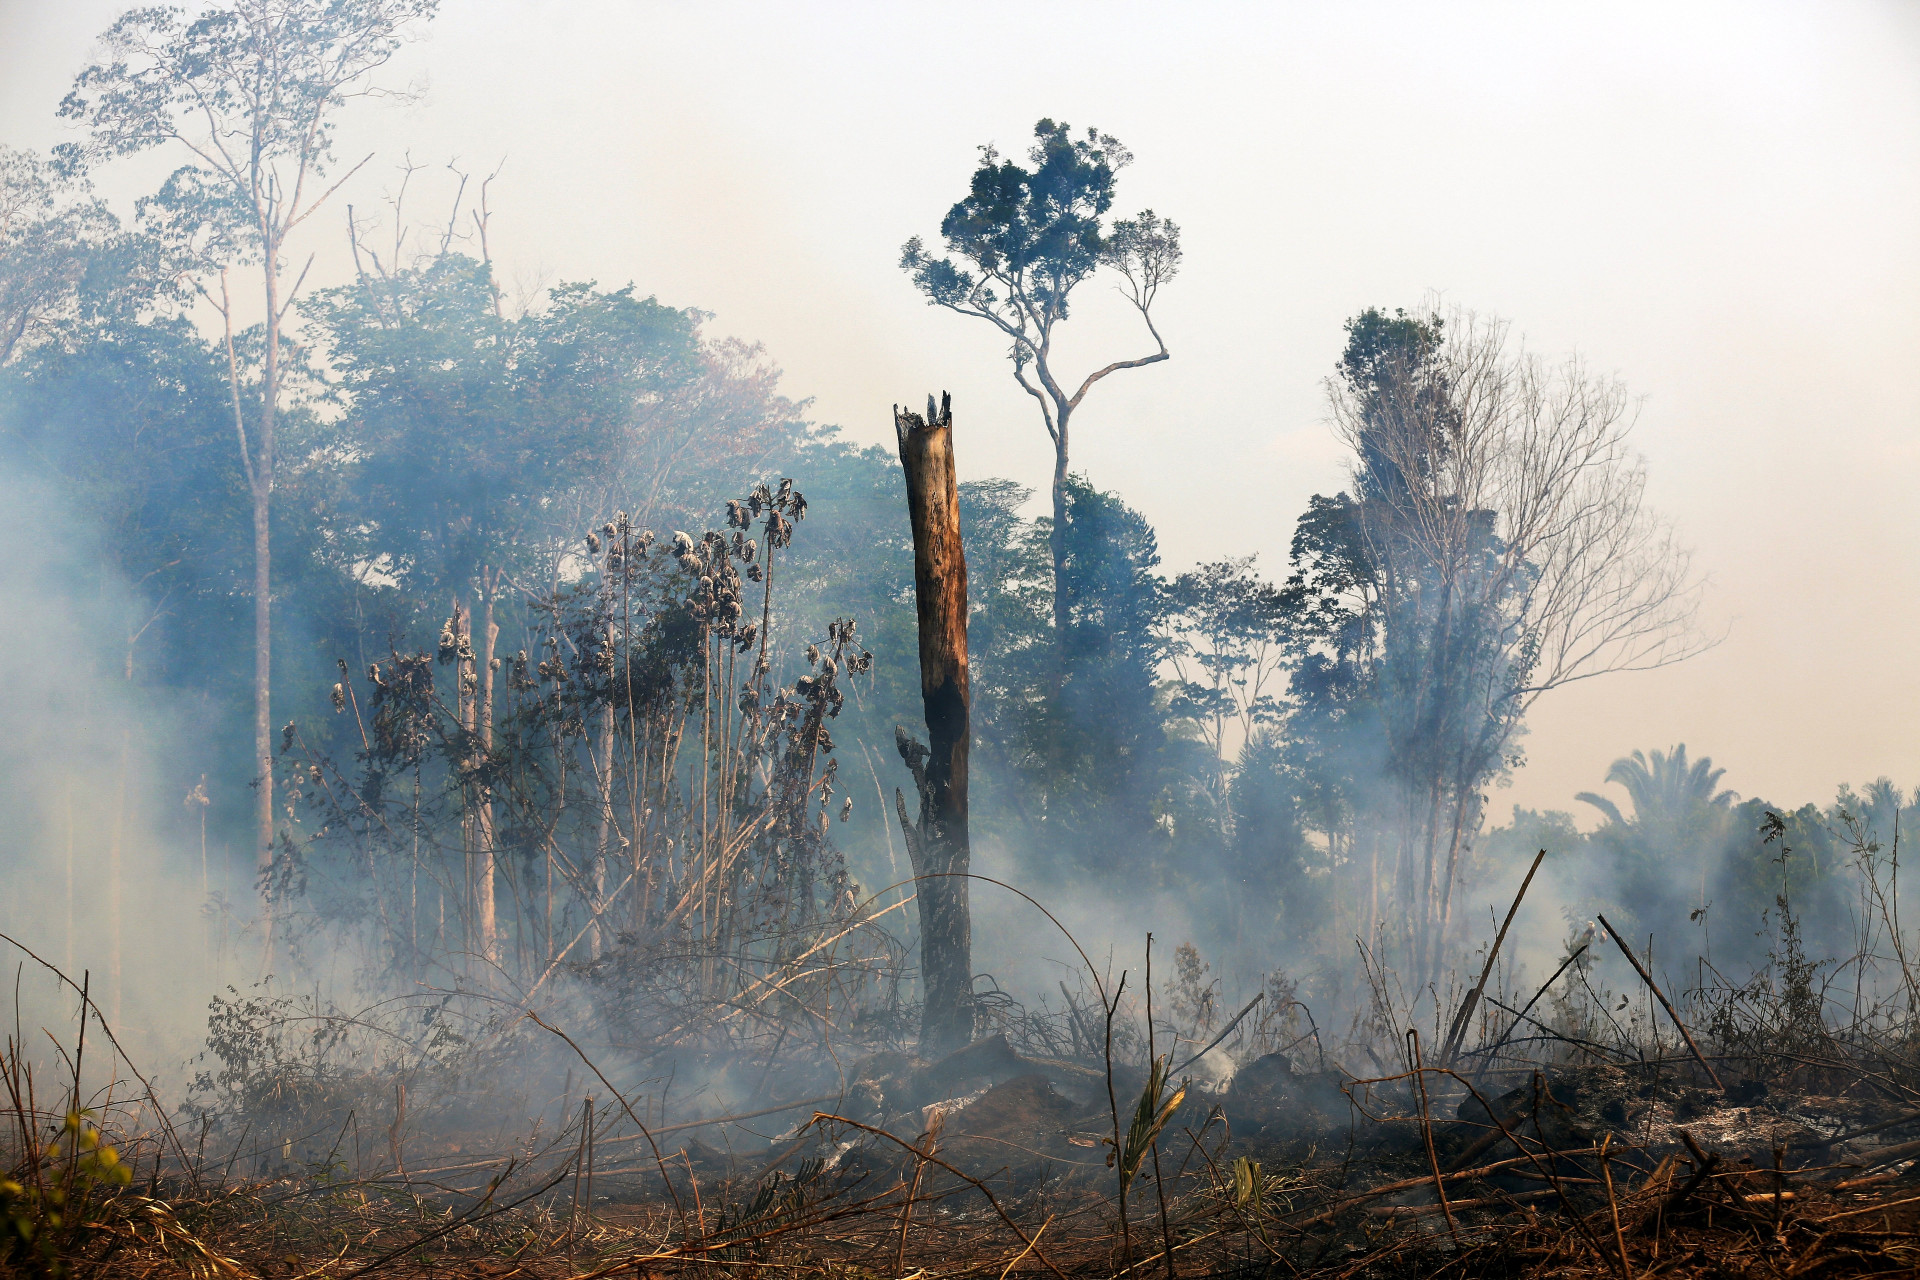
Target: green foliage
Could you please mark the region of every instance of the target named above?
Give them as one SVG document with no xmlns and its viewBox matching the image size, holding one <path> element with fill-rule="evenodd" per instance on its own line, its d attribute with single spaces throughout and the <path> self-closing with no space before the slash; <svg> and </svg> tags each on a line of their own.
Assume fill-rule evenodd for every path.
<svg viewBox="0 0 1920 1280">
<path fill-rule="evenodd" d="M 604 293 L 584 283 L 555 287 L 545 309 L 512 319 L 499 315 L 487 265 L 450 253 L 415 268 L 322 292 L 304 308 L 327 352 L 334 398 L 344 410 L 339 445 L 347 507 L 336 518 L 359 535 L 359 553 L 413 595 L 430 597 L 465 591 L 485 565 L 523 575 L 548 569 L 554 543 L 571 534 L 558 499 L 617 469 L 630 422 L 642 406 L 697 378 L 700 368 L 694 316 L 635 296 L 631 287 Z"/>
<path fill-rule="evenodd" d="M 1158 667 L 1168 648 L 1161 626 L 1167 605 L 1156 571 L 1159 561 L 1157 537 L 1146 520 L 1114 494 L 1097 490 L 1082 480 L 1069 483 L 1064 578 L 1055 586 L 1064 598 L 1068 632 L 1064 642 L 1066 671 L 1061 703 L 1054 713 L 1065 725 L 1068 757 L 1074 757 L 1086 780 L 1112 792 L 1129 786 L 1156 750 L 1162 732 L 1157 711 Z"/>
<path fill-rule="evenodd" d="M 161 204 L 206 229 L 232 253 L 247 245 L 260 253 L 261 213 L 267 206 L 300 207 L 300 178 L 322 179 L 330 169 L 337 108 L 398 49 L 408 26 L 433 16 L 438 0 L 246 0 L 188 17 L 176 8 L 147 7 L 128 10 L 100 37 L 105 59 L 84 69 L 59 107 L 60 118 L 85 125 L 88 140 L 64 144 L 55 152 L 63 169 L 74 173 L 101 159 L 132 155 L 172 142 L 185 143 L 197 162 L 175 172 L 160 195 Z"/>
<path fill-rule="evenodd" d="M 1471 862 L 1488 790 L 1519 763 L 1524 701 L 1535 660 L 1535 642 L 1520 621 L 1536 568 L 1512 561 L 1497 531 L 1502 512 L 1477 505 L 1475 460 L 1456 466 L 1461 419 L 1447 362 L 1447 336 L 1441 318 L 1370 309 L 1351 319 L 1332 394 L 1357 456 L 1352 492 L 1313 498 L 1297 523 L 1291 548 L 1292 574 L 1279 597 L 1291 667 L 1286 757 L 1304 816 L 1323 834 L 1334 857 L 1362 876 L 1367 909 L 1360 930 L 1382 929 L 1398 963 L 1409 963 L 1420 980 L 1437 971 L 1459 873 Z"/>
<path fill-rule="evenodd" d="M 64 181 L 38 155 L 0 145 L 0 367 L 42 343 L 79 337 L 89 325 L 127 317 L 157 298 L 171 299 L 176 293 L 171 263 L 149 236 L 125 231 L 103 202 L 87 196 L 85 185 Z"/>
<path fill-rule="evenodd" d="M 1032 491 L 1006 479 L 969 482 L 960 493 L 970 569 L 976 829 L 1044 877 L 1206 884 L 1218 893 L 1220 928 L 1305 942 L 1355 933 L 1366 880 L 1409 876 L 1423 837 L 1459 828 L 1462 873 L 1496 880 L 1509 855 L 1562 846 L 1608 884 L 1627 920 L 1660 928 L 1661 875 L 1690 858 L 1725 946 L 1778 906 L 1759 815 L 1722 794 L 1663 800 L 1669 771 L 1697 792 L 1707 763 L 1636 754 L 1608 774 L 1631 794 L 1633 817 L 1592 796 L 1611 820 L 1589 841 L 1561 815 L 1523 815 L 1477 842 L 1487 793 L 1519 759 L 1520 701 L 1534 655 L 1515 635 L 1515 601 L 1530 579 L 1498 580 L 1498 511 L 1467 509 L 1445 485 L 1460 419 L 1446 359 L 1461 335 L 1434 315 L 1368 308 L 1349 320 L 1335 379 L 1363 422 L 1349 491 L 1312 499 L 1293 528 L 1285 583 L 1266 582 L 1246 555 L 1164 573 L 1153 526 L 1120 496 L 1070 475 L 1051 518 L 1028 518 Z M 564 283 L 524 313 L 503 307 L 490 264 L 445 250 L 410 263 L 373 261 L 354 282 L 303 300 L 298 397 L 282 407 L 273 527 L 279 648 L 273 690 L 319 755 L 363 752 L 357 718 L 322 711 L 375 664 L 433 682 L 430 652 L 450 597 L 484 589 L 547 601 L 557 612 L 502 610 L 502 742 L 532 731 L 534 703 L 559 700 L 563 739 L 608 704 L 608 688 L 569 664 L 567 680 L 534 678 L 541 665 L 599 652 L 580 622 L 599 562 L 576 538 L 580 528 L 696 529 L 722 499 L 774 474 L 793 476 L 815 504 L 818 531 L 785 556 L 768 679 L 782 687 L 820 679 L 792 643 L 859 616 L 872 668 L 839 673 L 842 813 L 863 880 L 885 855 L 894 725 L 918 720 L 910 541 L 897 459 L 812 426 L 760 349 L 702 336 L 703 317 L 626 288 Z M 133 235 L 36 157 L 0 151 L 0 448 L 13 466 L 56 487 L 83 513 L 113 575 L 138 585 L 153 618 L 128 644 L 134 679 L 196 698 L 216 744 L 243 736 L 251 534 L 224 351 L 180 318 L 170 284 L 183 268 L 270 256 L 262 199 L 284 214 L 340 175 L 331 155 L 336 114 L 434 8 L 431 0 L 248 0 L 195 15 L 136 9 L 116 23 L 61 110 L 87 134 L 58 157 L 68 176 L 96 160 L 178 143 L 193 157 L 143 204 L 145 234 Z M 1109 270 L 1141 314 L 1182 262 L 1178 227 L 1150 212 L 1114 220 L 1117 177 L 1132 158 L 1111 136 L 1043 119 L 1022 158 L 986 150 L 940 227 L 941 251 L 910 240 L 901 261 L 928 302 L 994 322 L 1057 428 L 1090 384 L 1055 386 L 1043 353 L 1079 286 Z M 625 653 L 623 715 L 686 699 L 696 644 L 683 581 Z M 1793 848 L 1802 951 L 1826 939 L 1843 844 L 1813 807 L 1781 816 Z M 175 763 L 183 791 L 201 771 L 237 826 L 250 766 L 225 747 L 190 744 Z M 267 392 L 264 331 L 234 334 L 244 426 L 256 428 Z M 529 865 L 552 832 L 502 798 L 498 847 L 511 866 Z M 463 734 L 448 726 L 427 786 L 490 775 Z M 266 98 L 249 98 L 245 74 L 269 25 L 293 58 Z M 1418 533 L 1423 510 L 1456 516 L 1465 533 L 1443 558 Z M 404 781 L 395 755 L 370 783 L 384 805 Z M 345 877 L 335 920 L 368 923 Z M 1898 815 L 1884 795 L 1853 806 Z"/>
<path fill-rule="evenodd" d="M 1235 1158 L 1230 1167 L 1235 1208 L 1257 1214 L 1261 1211 L 1264 1187 L 1261 1163 L 1249 1157 L 1244 1156 Z"/>
<path fill-rule="evenodd" d="M 69 1274 L 68 1260 L 98 1233 L 96 1218 L 103 1203 L 131 1184 L 132 1170 L 113 1145 L 105 1141 L 90 1109 L 68 1110 L 58 1136 L 41 1149 L 29 1153 L 24 1166 L 0 1178 L 0 1259 L 11 1265 L 28 1267 L 32 1273 L 59 1276 Z"/>
<path fill-rule="evenodd" d="M 985 145 L 967 196 L 952 206 L 942 223 L 941 234 L 950 257 L 934 258 L 916 236 L 902 250 L 901 264 L 930 303 L 990 319 L 1016 339 L 1016 366 L 1042 355 L 1053 324 L 1067 318 L 1073 290 L 1104 265 L 1121 272 L 1134 303 L 1145 311 L 1159 285 L 1177 274 L 1182 254 L 1178 226 L 1146 209 L 1136 218 L 1116 221 L 1109 234 L 1102 222 L 1114 203 L 1116 175 L 1134 158 L 1117 140 L 1092 128 L 1076 139 L 1069 125 L 1044 118 L 1036 124 L 1025 167 Z"/>
<path fill-rule="evenodd" d="M 1185 1099 L 1189 1084 L 1185 1080 L 1177 1087 L 1171 1087 L 1169 1055 L 1160 1055 L 1150 1064 L 1148 1078 L 1136 1103 L 1127 1129 L 1123 1136 L 1117 1155 L 1120 1197 L 1125 1200 L 1144 1160 L 1152 1146 Z"/>
<path fill-rule="evenodd" d="M 1733 808 L 1738 796 L 1716 787 L 1725 770 L 1715 768 L 1709 756 L 1690 760 L 1684 743 L 1667 751 L 1635 752 L 1611 762 L 1605 780 L 1625 789 L 1631 813 L 1625 813 L 1607 796 L 1581 791 L 1574 798 L 1599 810 L 1607 820 L 1591 837 L 1592 852 L 1600 858 L 1610 887 L 1604 900 L 1617 905 L 1620 921 L 1639 937 L 1653 932 L 1670 937 L 1698 931 L 1683 929 L 1684 915 L 1711 904 L 1710 874 L 1733 832 Z"/>
<path fill-rule="evenodd" d="M 1391 316 L 1376 307 L 1369 307 L 1343 324 L 1348 339 L 1337 366 L 1340 376 L 1352 387 L 1375 402 L 1376 409 L 1385 407 L 1381 402 L 1394 394 L 1395 384 L 1404 377 L 1406 368 L 1417 369 L 1432 391 L 1442 392 L 1445 386 L 1436 384 L 1433 373 L 1434 362 L 1444 338 L 1445 321 L 1436 315 L 1411 315 L 1398 307 Z"/>
<path fill-rule="evenodd" d="M 1230 788 L 1232 828 L 1223 865 L 1221 909 L 1236 925 L 1236 933 L 1260 937 L 1277 928 L 1290 940 L 1305 945 L 1331 940 L 1322 936 L 1339 925 L 1328 909 L 1333 858 L 1332 849 L 1317 849 L 1308 839 L 1309 830 L 1328 830 L 1312 813 L 1309 781 L 1296 766 L 1289 741 L 1275 730 L 1261 729 L 1247 743 L 1232 774 Z"/>
<path fill-rule="evenodd" d="M 1042 119 L 1036 126 L 1026 168 L 987 145 L 971 181 L 969 193 L 949 210 L 940 229 L 949 251 L 968 265 L 928 256 L 916 237 L 903 249 L 902 266 L 911 272 L 916 285 L 935 305 L 976 307 L 1020 316 L 1023 301 L 1048 320 L 1065 319 L 1072 290 L 1099 267 L 1108 248 L 1101 221 L 1113 204 L 1116 173 L 1133 159 L 1115 139 L 1090 128 L 1083 138 L 1074 138 L 1068 125 Z"/>
<path fill-rule="evenodd" d="M 1258 728 L 1275 724 L 1283 714 L 1277 670 L 1289 597 L 1253 572 L 1253 556 L 1204 564 L 1173 579 L 1166 592 L 1167 624 L 1175 638 L 1169 652 L 1182 679 L 1171 706 L 1174 713 L 1193 720 L 1216 755 L 1226 756 L 1229 722 L 1248 738 Z"/>
<path fill-rule="evenodd" d="M 1008 795 L 1013 817 L 1046 827 L 1052 869 L 1112 875 L 1163 868 L 1175 788 L 1206 755 L 1199 745 L 1172 737 L 1160 667 L 1170 651 L 1157 541 L 1150 524 L 1119 498 L 1076 477 L 1068 482 L 1062 592 L 1067 629 L 1059 646 L 1059 696 L 1053 697 L 1052 598 L 1047 547 L 1053 524 L 1044 517 L 1027 526 L 1016 558 L 1023 580 L 989 598 L 994 647 L 982 661 L 992 710 L 982 744 L 1017 789 Z"/>
<path fill-rule="evenodd" d="M 1118 369 L 1140 367 L 1170 358 L 1149 314 L 1159 288 L 1177 275 L 1182 259 L 1179 226 L 1147 210 L 1104 231 L 1103 220 L 1113 204 L 1115 176 L 1133 158 L 1117 140 L 1092 128 L 1076 139 L 1067 124 L 1041 119 L 1024 168 L 986 145 L 967 196 L 952 206 L 941 226 L 948 257 L 935 257 L 917 235 L 904 245 L 899 262 L 929 303 L 990 323 L 1008 340 L 1015 379 L 1037 401 L 1057 454 L 1053 490 L 1055 520 L 1063 521 L 1070 419 L 1093 384 Z M 1119 274 L 1119 290 L 1140 314 L 1158 349 L 1153 355 L 1112 363 L 1087 374 L 1076 389 L 1058 377 L 1051 361 L 1055 326 L 1068 317 L 1072 293 L 1103 266 Z M 1053 547 L 1056 576 L 1062 572 L 1060 547 Z"/>
<path fill-rule="evenodd" d="M 1633 838 L 1654 844 L 1653 856 L 1670 856 L 1713 824 L 1738 797 L 1731 790 L 1714 790 L 1726 770 L 1713 768 L 1709 756 L 1689 762 L 1685 743 L 1668 752 L 1635 750 L 1629 756 L 1616 759 L 1607 770 L 1606 781 L 1623 786 L 1633 807 L 1631 818 L 1625 817 L 1609 798 L 1590 792 L 1579 792 L 1574 798 L 1600 809 L 1612 829 L 1632 829 Z"/>
</svg>

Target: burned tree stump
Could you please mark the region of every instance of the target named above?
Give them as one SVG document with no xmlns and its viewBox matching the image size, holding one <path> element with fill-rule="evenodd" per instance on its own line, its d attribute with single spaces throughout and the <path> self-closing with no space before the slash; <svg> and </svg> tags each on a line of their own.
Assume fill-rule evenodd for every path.
<svg viewBox="0 0 1920 1280">
<path fill-rule="evenodd" d="M 921 936 L 921 966 L 924 1000 L 920 1052 L 932 1056 L 968 1044 L 973 1032 L 969 897 L 968 772 L 970 741 L 970 703 L 967 639 L 967 586 L 951 435 L 950 397 L 943 393 L 937 412 L 929 395 L 926 417 L 895 407 L 895 421 L 913 535 L 920 669 L 927 742 L 924 746 L 903 727 L 896 727 L 897 746 L 914 779 L 919 799 L 918 819 L 910 821 L 904 796 L 896 788 L 896 806 L 915 877 Z"/>
</svg>

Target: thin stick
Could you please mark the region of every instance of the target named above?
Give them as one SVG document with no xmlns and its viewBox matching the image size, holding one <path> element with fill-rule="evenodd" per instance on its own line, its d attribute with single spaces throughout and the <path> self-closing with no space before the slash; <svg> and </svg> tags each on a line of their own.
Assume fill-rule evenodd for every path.
<svg viewBox="0 0 1920 1280">
<path fill-rule="evenodd" d="M 1819 1145 L 1832 1147 L 1865 1136 L 1920 1119 L 1920 1111 L 1902 1114 L 1890 1119 L 1840 1134 L 1830 1139 L 1822 1140 Z"/>
<path fill-rule="evenodd" d="M 1177 1280 L 1161 1164 L 1155 1136 L 1149 1143 L 1154 1170 L 1155 1188 L 1163 1239 L 1168 1280 Z M 1153 1019 L 1151 971 L 1151 953 L 1152 935 L 1149 931 L 1146 938 L 1145 981 L 1150 1064 L 1156 1061 Z M 1171 1084 L 1172 1072 L 1168 1071 L 1167 1083 Z M 1157 1108 L 1160 1100 L 1156 1097 L 1154 1101 Z"/>
<path fill-rule="evenodd" d="M 1125 987 L 1126 975 L 1124 969 L 1111 1002 L 1107 1002 L 1102 989 L 1102 997 L 1105 1020 L 1104 1033 L 1105 1075 L 1112 1122 L 1112 1150 L 1117 1177 L 1125 1177 L 1119 1162 L 1122 1152 L 1119 1133 L 1117 1100 L 1114 1088 L 1112 1055 L 1113 1035 L 1113 1019 Z M 1119 1185 L 1118 1211 L 1123 1240 L 1123 1266 L 1131 1264 L 1130 1230 L 1126 1204 L 1125 1185 L 1123 1180 Z"/>
<path fill-rule="evenodd" d="M 1169 1072 L 1170 1078 L 1204 1056 L 1228 1037 L 1237 1026 L 1264 997 L 1265 991 L 1256 994 L 1212 1041 Z"/>
<path fill-rule="evenodd" d="M 1596 917 L 1631 965 L 1666 1011 L 1695 1059 L 1703 1068 L 1716 1087 L 1724 1094 L 1727 1090 L 1717 1073 L 1698 1048 L 1692 1036 L 1672 1005 L 1634 954 L 1602 914 Z"/>
<path fill-rule="evenodd" d="M 592 1224 L 594 1142 L 596 1122 L 593 1094 L 588 1093 L 583 1100 L 583 1116 L 586 1127 L 583 1136 L 585 1147 L 585 1209 L 584 1216 L 587 1223 Z"/>
<path fill-rule="evenodd" d="M 771 1115 L 799 1108 L 840 1101 L 844 1095 L 835 1093 L 775 1105 L 742 1113 L 736 1113 L 656 1127 L 649 1131 L 653 1138 L 692 1129 L 732 1123 Z M 601 1140 L 598 1145 L 613 1145 L 645 1140 L 645 1135 L 635 1134 Z"/>
<path fill-rule="evenodd" d="M 1811 1220 L 1817 1223 L 1823 1223 L 1909 1204 L 1920 1202 L 1920 1195 L 1893 1201 L 1870 1205 L 1817 1218 Z"/>
<path fill-rule="evenodd" d="M 0 940 L 13 945 L 81 996 L 82 1007 L 81 1024 L 84 1038 L 86 1011 L 90 1009 L 123 1062 L 144 1088 L 146 1098 L 160 1124 L 162 1132 L 171 1140 L 179 1159 L 198 1189 L 201 1185 L 199 1171 L 188 1157 L 171 1121 L 159 1103 L 152 1087 L 120 1044 L 104 1014 L 91 998 L 86 985 L 76 984 L 62 971 L 10 936 L 0 932 Z"/>
<path fill-rule="evenodd" d="M 1456 1015 L 1440 1058 L 1440 1065 L 1450 1068 L 1453 1064 L 1478 1002 L 1496 962 L 1503 942 L 1532 881 L 1547 852 L 1542 848 L 1537 854 L 1515 897 L 1490 949 L 1478 981 Z"/>
<path fill-rule="evenodd" d="M 1432 1173 L 1433 1183 L 1440 1206 L 1446 1220 L 1450 1237 L 1458 1250 L 1460 1244 L 1457 1227 L 1449 1203 L 1433 1140 L 1428 1096 L 1424 1078 L 1425 1070 L 1422 1060 L 1417 1028 L 1409 1028 L 1407 1035 L 1410 1045 L 1415 1078 L 1418 1088 L 1422 1134 Z"/>
<path fill-rule="evenodd" d="M 1507 1129 L 1506 1123 L 1493 1109 L 1491 1104 L 1471 1081 L 1448 1069 L 1446 1074 L 1462 1085 L 1492 1119 L 1507 1139 L 1527 1160 L 1538 1174 L 1554 1188 L 1562 1204 L 1571 1211 L 1574 1205 L 1565 1192 L 1565 1179 L 1556 1176 L 1551 1163 L 1544 1163 Z M 1536 1071 L 1533 1117 L 1539 1145 L 1557 1160 L 1578 1152 L 1559 1152 L 1547 1143 L 1538 1121 L 1538 1109 L 1543 1080 Z M 1597 1261 L 1602 1255 L 1602 1250 L 1584 1216 L 1575 1215 L 1574 1222 Z"/>
<path fill-rule="evenodd" d="M 914 1174 L 902 1207 L 899 1236 L 896 1248 L 894 1271 L 895 1276 L 904 1275 L 904 1256 L 909 1234 L 913 1206 L 919 1192 L 926 1163 L 936 1149 L 939 1135 L 944 1126 L 945 1111 L 935 1111 L 927 1130 L 922 1134 L 926 1155 L 916 1149 Z"/>
<path fill-rule="evenodd" d="M 1543 1036 L 1537 1038 L 1550 1039 L 1573 1046 L 1592 1057 L 1596 1057 L 1603 1061 L 1611 1061 L 1602 1054 L 1613 1054 L 1617 1058 L 1631 1061 L 1636 1060 L 1633 1055 L 1624 1050 L 1565 1035 L 1531 1017 L 1525 1017 L 1524 1020 L 1542 1032 Z M 1485 997 L 1489 1003 L 1509 1013 L 1515 1012 L 1495 997 L 1490 995 Z"/>
<path fill-rule="evenodd" d="M 1418 1177 L 1391 1182 L 1352 1194 L 1331 1207 L 1317 1211 L 1314 1215 L 1287 1223 L 1292 1228 L 1301 1228 L 1330 1220 L 1349 1209 L 1381 1196 L 1431 1183 L 1431 1174 L 1424 1174 Z M 1515 1166 L 1531 1163 L 1537 1167 L 1534 1176 L 1550 1183 L 1567 1184 L 1575 1182 L 1586 1183 L 1594 1180 L 1559 1178 L 1540 1171 L 1537 1157 L 1521 1148 L 1524 1154 L 1492 1162 L 1470 1169 L 1446 1173 L 1442 1177 L 1447 1182 L 1472 1181 L 1497 1171 L 1510 1170 Z M 1554 1153 L 1562 1157 L 1593 1154 L 1598 1148 L 1580 1148 Z"/>
<path fill-rule="evenodd" d="M 489 1182 L 484 1196 L 475 1206 L 438 1228 L 407 1242 L 344 1276 L 342 1280 L 356 1280 L 433 1241 L 484 1218 L 507 1212 L 544 1194 L 567 1178 L 567 1169 L 563 1166 L 551 1179 L 514 1201 L 500 1205 L 493 1213 L 475 1217 L 474 1210 L 483 1210 L 490 1204 L 499 1188 L 511 1174 L 513 1166 L 511 1161 L 507 1170 Z"/>
<path fill-rule="evenodd" d="M 1536 992 L 1516 1017 L 1505 1033 L 1488 1049 L 1476 1051 L 1486 1053 L 1490 1065 L 1493 1056 L 1507 1041 L 1539 1000 L 1577 959 L 1589 949 L 1589 944 L 1584 943 L 1573 951 L 1554 973 Z"/>
<path fill-rule="evenodd" d="M 1049 1215 L 1038 1230 L 1034 1233 L 1033 1242 L 1022 1249 L 1001 1273 L 1000 1280 L 1005 1280 L 1015 1266 L 1027 1256 L 1037 1244 L 1040 1237 L 1051 1223 L 1056 1215 Z"/>
<path fill-rule="evenodd" d="M 395 1084 L 395 1117 L 389 1133 L 390 1143 L 390 1154 L 395 1166 L 395 1172 L 402 1178 L 406 1177 L 403 1158 L 402 1133 L 405 1123 L 406 1101 L 405 1082 L 397 1080 Z"/>
<path fill-rule="evenodd" d="M 1453 1202 L 1455 1208 L 1509 1207 L 1511 1203 L 1550 1198 L 1556 1195 L 1556 1191 L 1550 1188 L 1503 1194 L 1497 1197 L 1486 1197 Z M 1376 1206 L 1368 1209 L 1367 1214 L 1385 1217 L 1414 1217 L 1428 1215 L 1439 1211 L 1439 1205 L 1409 1205 L 1405 1206 Z"/>
<path fill-rule="evenodd" d="M 1632 1272 L 1620 1223 L 1617 1199 L 1610 1169 L 1609 1148 L 1613 1134 L 1609 1133 L 1603 1136 L 1599 1155 L 1611 1218 L 1614 1238 L 1619 1257 L 1623 1280 L 1632 1280 Z"/>
<path fill-rule="evenodd" d="M 1096 1041 L 1081 1019 L 1080 1012 L 1063 980 L 1058 983 L 1069 1010 L 1073 1025 L 1078 1035 L 1085 1043 L 1087 1050 L 1091 1051 Z"/>
<path fill-rule="evenodd" d="M 590 1099 L 583 1103 L 581 1123 L 581 1132 L 573 1162 L 573 1181 L 569 1199 L 570 1207 L 568 1222 L 568 1254 L 571 1261 L 573 1236 L 580 1218 L 580 1206 L 579 1193 L 588 1133 L 591 1124 Z"/>
<path fill-rule="evenodd" d="M 684 1145 L 679 1153 L 687 1170 L 690 1184 L 696 1203 L 696 1216 L 703 1239 L 707 1234 L 704 1218 L 704 1211 L 697 1179 L 687 1150 Z M 588 1155 L 591 1160 L 591 1147 Z"/>
</svg>

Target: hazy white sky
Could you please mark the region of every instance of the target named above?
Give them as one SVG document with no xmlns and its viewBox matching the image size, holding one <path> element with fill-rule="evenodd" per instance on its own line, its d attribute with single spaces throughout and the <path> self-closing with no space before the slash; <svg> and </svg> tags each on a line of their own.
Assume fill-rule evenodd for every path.
<svg viewBox="0 0 1920 1280">
<path fill-rule="evenodd" d="M 714 329 L 763 341 L 819 417 L 864 442 L 888 437 L 890 403 L 953 390 L 963 473 L 1045 485 L 1049 449 L 988 331 L 919 302 L 894 264 L 906 236 L 933 233 L 986 141 L 1017 153 L 1041 114 L 1116 133 L 1139 157 L 1120 184 L 1124 211 L 1150 206 L 1184 225 L 1187 264 L 1156 310 L 1174 360 L 1104 382 L 1077 418 L 1076 465 L 1155 521 L 1169 567 L 1253 550 L 1275 572 L 1306 497 L 1342 486 L 1342 459 L 1324 423 L 1320 384 L 1341 347 L 1341 319 L 1368 305 L 1411 305 L 1428 292 L 1509 318 L 1537 349 L 1579 352 L 1645 397 L 1638 433 L 1654 492 L 1714 579 L 1710 610 L 1727 643 L 1678 669 L 1592 682 L 1548 697 L 1533 718 L 1528 767 L 1496 801 L 1568 808 L 1618 754 L 1680 742 L 1728 767 L 1726 785 L 1786 803 L 1828 799 L 1840 780 L 1920 782 L 1920 318 L 1920 4 L 1541 5 L 699 4 L 445 0 L 440 18 L 387 76 L 425 90 L 415 106 L 359 105 L 343 127 L 342 155 L 379 154 L 315 228 L 316 278 L 344 271 L 344 201 L 377 208 L 402 159 L 503 172 L 493 188 L 495 256 L 511 279 L 619 282 L 715 313 Z M 43 148 L 67 136 L 52 110 L 120 0 L 0 0 L 0 141 Z M 1074 320 L 1067 362 L 1145 353 L 1144 337 L 1107 298 Z M 120 200 L 152 186 L 162 166 L 136 162 L 101 183 Z M 446 187 L 420 177 L 414 210 L 444 208 Z"/>
</svg>

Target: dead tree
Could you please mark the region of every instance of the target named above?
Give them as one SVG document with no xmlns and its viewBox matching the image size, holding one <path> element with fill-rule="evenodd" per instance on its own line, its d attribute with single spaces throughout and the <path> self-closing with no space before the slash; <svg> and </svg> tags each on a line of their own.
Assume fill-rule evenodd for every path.
<svg viewBox="0 0 1920 1280">
<path fill-rule="evenodd" d="M 927 417 L 895 407 L 895 421 L 913 534 L 920 666 L 927 744 L 921 744 L 904 727 L 896 726 L 897 746 L 914 779 L 920 803 L 918 821 L 910 821 L 904 796 L 896 788 L 896 807 L 916 879 L 924 1002 L 921 1038 L 922 1053 L 944 1053 L 970 1042 L 973 1030 L 969 897 L 968 776 L 970 741 L 970 700 L 967 643 L 967 584 L 951 436 L 950 397 L 943 393 L 937 412 L 929 395 Z"/>
</svg>

